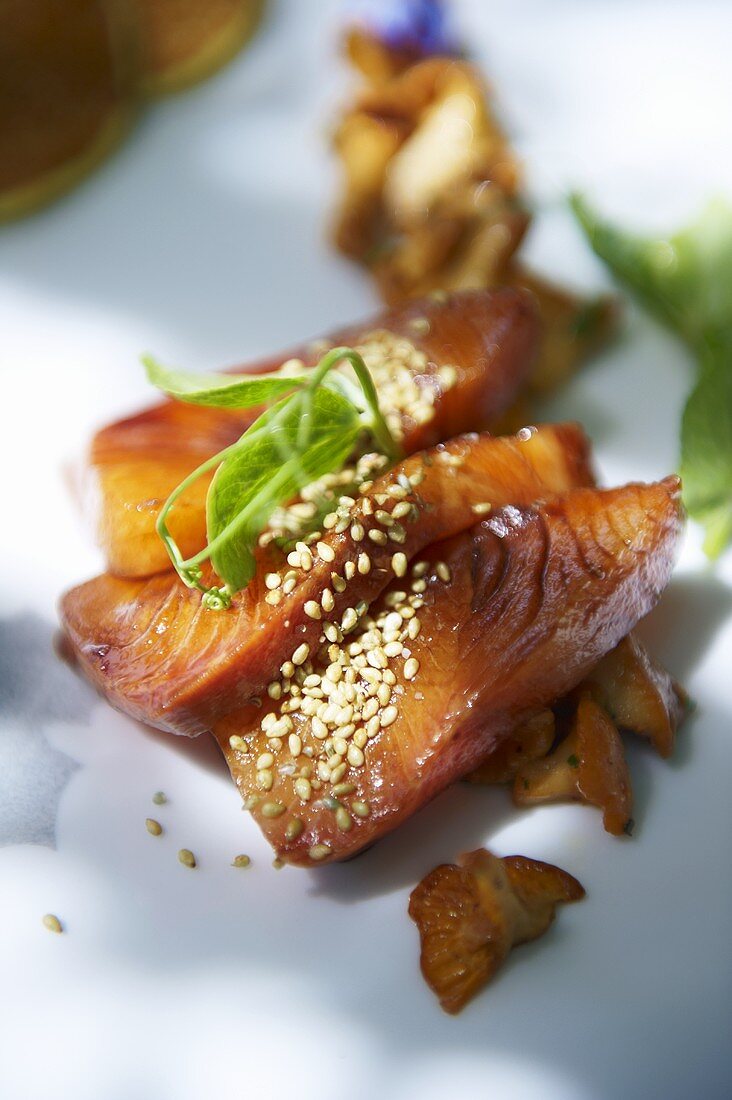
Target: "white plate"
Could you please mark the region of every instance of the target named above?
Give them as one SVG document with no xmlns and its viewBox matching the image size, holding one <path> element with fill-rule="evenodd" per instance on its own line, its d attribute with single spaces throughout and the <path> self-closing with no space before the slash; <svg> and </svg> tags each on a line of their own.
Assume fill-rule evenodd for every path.
<svg viewBox="0 0 732 1100">
<path fill-rule="evenodd" d="M 2 569 L 2 732 L 0 740 L 0 1095 L 8 1100 L 53 1096 L 80 1100 L 192 1100 L 205 1097 L 333 1098 L 483 1096 L 556 1100 L 721 1098 L 730 1095 L 730 830 L 732 560 L 707 570 L 692 529 L 674 581 L 643 632 L 700 704 L 669 764 L 631 745 L 638 833 L 621 842 L 603 834 L 598 813 L 579 807 L 516 812 L 503 792 L 456 788 L 356 862 L 316 871 L 276 870 L 212 746 L 154 734 L 113 712 L 54 657 L 55 601 L 61 590 L 100 565 L 67 493 L 62 470 L 95 425 L 149 399 L 136 356 L 147 348 L 182 366 L 221 366 L 366 313 L 375 301 L 362 275 L 327 250 L 322 228 L 336 180 L 322 137 L 344 80 L 332 57 L 337 4 L 282 2 L 253 48 L 207 86 L 153 108 L 125 147 L 93 179 L 58 206 L 0 234 L 0 355 L 3 365 L 4 527 Z M 529 250 L 546 268 L 591 287 L 605 277 L 582 245 L 558 199 L 568 184 L 589 186 L 601 206 L 642 226 L 685 217 L 708 191 L 732 189 L 729 131 L 731 10 L 728 5 L 559 2 L 464 3 L 464 28 L 498 88 L 543 212 Z M 480 844 L 554 861 L 578 876 L 589 892 L 584 904 L 562 910 L 546 938 L 515 953 L 497 981 L 456 1020 L 444 1016 L 418 974 L 416 933 L 405 912 L 409 889 L 435 863 Z M 582 418 L 594 438 L 607 482 L 661 476 L 675 465 L 677 421 L 691 368 L 679 347 L 646 319 L 631 313 L 626 335 L 553 404 L 553 416 Z M 167 832 L 153 840 L 143 826 L 159 787 L 171 798 L 157 813 Z M 49 936 L 39 920 L 49 910 L 62 916 L 68 933 Z M 200 867 L 191 873 L 175 860 L 179 846 L 194 848 Z M 254 859 L 248 872 L 228 866 L 241 850 Z"/>
</svg>

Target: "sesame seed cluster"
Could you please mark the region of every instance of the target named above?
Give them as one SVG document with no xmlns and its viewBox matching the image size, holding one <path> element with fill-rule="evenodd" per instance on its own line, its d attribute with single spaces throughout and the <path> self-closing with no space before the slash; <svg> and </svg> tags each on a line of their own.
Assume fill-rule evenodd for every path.
<svg viewBox="0 0 732 1100">
<path fill-rule="evenodd" d="M 438 398 L 454 386 L 457 380 L 457 371 L 454 366 L 444 365 L 431 372 L 428 357 L 406 338 L 383 329 L 368 333 L 356 347 L 371 375 L 379 396 L 379 403 L 390 431 L 397 441 L 403 440 L 405 422 L 410 420 L 419 425 L 427 423 L 435 416 L 435 404 Z M 336 474 L 329 474 L 303 489 L 300 501 L 274 511 L 259 541 L 263 547 L 275 540 L 285 544 L 300 539 L 308 544 L 314 541 L 312 530 L 331 509 L 330 505 L 341 496 L 356 496 L 387 465 L 383 454 L 368 453 Z M 288 360 L 281 370 L 295 374 L 301 373 L 305 365 L 299 360 Z M 356 382 L 351 364 L 344 364 L 339 370 Z M 318 345 L 318 354 L 328 350 L 327 345 Z M 415 318 L 414 322 L 423 320 L 430 327 L 425 318 Z"/>
<path fill-rule="evenodd" d="M 261 718 L 260 729 L 267 739 L 267 749 L 256 758 L 257 786 L 263 795 L 250 797 L 249 808 L 258 807 L 265 818 L 278 818 L 287 811 L 283 801 L 262 800 L 274 787 L 276 774 L 292 783 L 290 801 L 303 805 L 319 799 L 333 812 L 338 829 L 351 830 L 354 817 L 368 818 L 371 807 L 363 800 L 347 798 L 356 791 L 355 776 L 365 765 L 370 741 L 396 721 L 405 686 L 417 679 L 421 665 L 411 649 L 421 630 L 420 614 L 430 567 L 427 561 L 410 562 L 399 546 L 406 540 L 406 525 L 420 515 L 415 490 L 425 476 L 421 466 L 408 477 L 401 472 L 380 492 L 368 497 L 371 483 L 365 483 L 357 513 L 355 497 L 340 496 L 335 510 L 324 517 L 324 529 L 347 534 L 346 557 L 340 573 L 333 571 L 318 600 L 309 598 L 302 607 L 307 618 L 323 623 L 316 649 L 303 642 L 296 646 L 266 690 L 274 705 Z M 343 593 L 356 575 L 367 575 L 372 569 L 370 546 L 392 547 L 389 563 L 393 584 L 404 578 L 404 589 L 389 589 L 372 612 L 363 600 L 345 608 L 338 622 L 329 617 L 335 606 L 335 593 Z M 295 592 L 299 580 L 313 568 L 316 557 L 327 563 L 335 562 L 335 550 L 317 534 L 315 544 L 298 543 L 287 556 L 288 571 L 266 574 L 267 599 L 274 604 Z M 305 825 L 296 814 L 286 822 L 286 839 L 297 839 Z M 433 568 L 434 577 L 447 584 L 451 579 L 449 567 L 440 561 Z M 331 849 L 318 843 L 309 850 L 311 860 L 325 859 Z M 234 734 L 229 741 L 234 751 L 249 752 L 248 742 Z"/>
</svg>

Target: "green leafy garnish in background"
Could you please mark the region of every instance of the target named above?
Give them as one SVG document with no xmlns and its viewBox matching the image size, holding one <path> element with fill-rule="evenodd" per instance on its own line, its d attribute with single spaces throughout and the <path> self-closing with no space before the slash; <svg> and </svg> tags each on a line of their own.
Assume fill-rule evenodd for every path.
<svg viewBox="0 0 732 1100">
<path fill-rule="evenodd" d="M 360 433 L 369 431 L 376 446 L 392 461 L 399 457 L 398 449 L 381 412 L 372 379 L 358 352 L 343 346 L 329 351 L 315 368 L 301 375 L 270 374 L 261 376 L 197 375 L 167 369 L 148 356 L 143 359 L 149 380 L 168 395 L 190 403 L 225 408 L 246 408 L 269 405 L 239 440 L 199 466 L 172 493 L 158 515 L 156 528 L 180 577 L 187 586 L 201 590 L 206 606 L 215 610 L 229 606 L 233 594 L 245 587 L 255 573 L 254 552 L 257 540 L 275 508 L 293 499 L 306 485 L 331 472 L 339 471 L 352 453 Z M 167 526 L 167 518 L 176 501 L 197 478 L 217 468 L 207 494 L 207 547 L 185 560 Z M 222 586 L 205 586 L 201 567 L 208 558 L 222 581 Z M 361 390 L 342 375 L 331 373 L 343 361 L 350 362 Z"/>
<path fill-rule="evenodd" d="M 571 206 L 593 249 L 637 300 L 682 338 L 691 349 L 698 363 L 697 381 L 689 397 L 682 417 L 680 470 L 683 481 L 683 498 L 689 514 L 705 527 L 704 549 L 710 558 L 717 558 L 732 539 L 732 206 L 720 198 L 709 203 L 696 222 L 667 239 L 652 239 L 631 234 L 601 219 L 581 195 L 572 196 Z"/>
</svg>

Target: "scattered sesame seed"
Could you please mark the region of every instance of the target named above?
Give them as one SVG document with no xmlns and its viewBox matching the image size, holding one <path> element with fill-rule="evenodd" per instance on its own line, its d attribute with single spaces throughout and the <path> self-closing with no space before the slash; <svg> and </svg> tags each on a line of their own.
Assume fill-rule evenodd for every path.
<svg viewBox="0 0 732 1100">
<path fill-rule="evenodd" d="M 261 809 L 262 816 L 269 819 L 277 818 L 284 812 L 285 808 L 283 804 L 277 801 L 271 801 L 264 803 Z"/>
<path fill-rule="evenodd" d="M 148 817 L 145 822 L 147 830 L 151 835 L 160 836 L 163 831 L 162 827 L 158 821 Z"/>
<path fill-rule="evenodd" d="M 43 915 L 42 922 L 45 928 L 49 931 L 60 935 L 64 930 L 61 922 L 57 916 L 51 913 Z"/>
<path fill-rule="evenodd" d="M 365 532 L 363 526 L 359 523 L 353 523 L 350 529 L 350 533 L 351 537 L 354 541 L 359 542 L 363 540 Z"/>
<path fill-rule="evenodd" d="M 411 513 L 412 506 L 409 502 L 402 500 L 397 503 L 393 509 L 391 514 L 394 520 L 398 520 L 407 516 Z"/>
<path fill-rule="evenodd" d="M 313 600 L 309 600 L 305 602 L 304 607 L 305 614 L 309 617 L 315 620 L 320 620 L 322 616 L 321 606 Z"/>
<path fill-rule="evenodd" d="M 371 560 L 368 554 L 363 552 L 358 555 L 357 566 L 359 574 L 366 575 L 370 572 L 371 566 Z"/>
<path fill-rule="evenodd" d="M 335 603 L 333 594 L 329 588 L 325 588 L 323 592 L 320 601 L 322 609 L 328 613 L 334 609 Z"/>
<path fill-rule="evenodd" d="M 274 700 L 280 700 L 282 693 L 282 689 L 281 684 L 277 681 L 272 681 L 267 688 L 267 693 L 270 698 Z"/>
<path fill-rule="evenodd" d="M 251 860 L 249 856 L 245 854 L 234 856 L 231 866 L 238 868 L 248 868 L 251 864 Z"/>
<path fill-rule="evenodd" d="M 178 853 L 178 859 L 180 863 L 189 868 L 195 868 L 197 865 L 194 854 L 188 849 L 181 849 Z"/>
<path fill-rule="evenodd" d="M 269 769 L 262 769 L 257 772 L 257 783 L 260 788 L 265 791 L 271 790 L 274 780 L 273 772 Z"/>
<path fill-rule="evenodd" d="M 344 574 L 347 581 L 351 580 L 355 576 L 356 570 L 356 566 L 355 562 L 351 561 L 347 561 L 344 566 Z"/>
<path fill-rule="evenodd" d="M 370 540 L 379 545 L 384 545 L 387 541 L 387 534 L 382 530 L 375 528 L 376 529 L 369 529 L 368 536 Z"/>
<path fill-rule="evenodd" d="M 318 844 L 311 847 L 308 852 L 309 858 L 314 861 L 319 861 L 325 858 L 330 852 L 330 846 L 326 844 Z"/>
<path fill-rule="evenodd" d="M 311 783 L 308 778 L 300 777 L 295 780 L 293 785 L 296 794 L 301 801 L 306 802 L 310 799 L 312 792 Z"/>
<path fill-rule="evenodd" d="M 452 575 L 449 567 L 445 562 L 441 561 L 436 564 L 436 572 L 438 577 L 445 583 L 450 583 Z"/>
<path fill-rule="evenodd" d="M 300 755 L 302 751 L 302 742 L 301 737 L 297 734 L 293 733 L 288 736 L 288 747 L 290 752 L 293 757 L 296 757 Z"/>
<path fill-rule="evenodd" d="M 152 800 L 154 804 L 158 805 L 162 805 L 167 803 L 167 798 L 164 792 L 158 791 L 152 796 Z"/>
<path fill-rule="evenodd" d="M 341 805 L 336 811 L 335 816 L 336 824 L 339 829 L 343 831 L 348 831 L 352 828 L 353 822 L 350 813 Z"/>
<path fill-rule="evenodd" d="M 391 562 L 392 570 L 397 577 L 402 577 L 407 573 L 408 561 L 406 555 L 402 552 L 397 552 L 392 557 Z"/>
<path fill-rule="evenodd" d="M 268 589 L 274 590 L 280 587 L 281 581 L 281 577 L 279 573 L 276 572 L 272 573 L 267 573 L 265 576 L 265 584 Z"/>
<path fill-rule="evenodd" d="M 364 762 L 364 754 L 362 750 L 357 747 L 354 743 L 348 746 L 347 758 L 348 762 L 352 767 L 361 767 Z"/>
<path fill-rule="evenodd" d="M 411 657 L 404 663 L 404 675 L 405 679 L 410 681 L 414 679 L 419 670 L 419 662 L 415 657 Z"/>
<path fill-rule="evenodd" d="M 258 758 L 256 764 L 257 770 L 271 768 L 274 763 L 274 755 L 270 752 L 263 752 Z"/>
<path fill-rule="evenodd" d="M 392 724 L 396 719 L 398 715 L 398 711 L 396 706 L 390 705 L 383 710 L 380 717 L 380 724 L 381 728 L 385 728 Z"/>
<path fill-rule="evenodd" d="M 362 801 L 355 801 L 351 803 L 351 810 L 357 817 L 364 818 L 369 816 L 370 812 L 370 807 L 369 803 Z"/>
<path fill-rule="evenodd" d="M 348 782 L 338 783 L 333 787 L 333 795 L 337 797 L 342 797 L 351 793 L 356 789 L 356 784 Z"/>
<path fill-rule="evenodd" d="M 304 826 L 302 820 L 294 816 L 287 824 L 285 832 L 285 836 L 288 841 L 294 841 L 302 833 Z"/>
<path fill-rule="evenodd" d="M 319 556 L 323 561 L 332 562 L 335 557 L 335 552 L 329 545 L 319 540 L 316 547 Z"/>
<path fill-rule="evenodd" d="M 302 643 L 293 653 L 291 659 L 293 665 L 300 666 L 307 660 L 310 653 L 310 648 L 306 643 Z"/>
</svg>

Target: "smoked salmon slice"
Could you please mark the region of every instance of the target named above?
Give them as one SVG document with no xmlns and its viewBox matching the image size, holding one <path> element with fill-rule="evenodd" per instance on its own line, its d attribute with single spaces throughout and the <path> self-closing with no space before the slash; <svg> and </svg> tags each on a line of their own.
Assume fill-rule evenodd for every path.
<svg viewBox="0 0 732 1100">
<path fill-rule="evenodd" d="M 383 412 L 407 455 L 470 430 L 491 429 L 512 403 L 531 369 L 540 331 L 532 295 L 525 291 L 506 289 L 460 292 L 414 302 L 330 334 L 325 338 L 235 370 L 250 373 L 264 373 L 277 369 L 287 360 L 300 360 L 305 367 L 313 366 L 329 347 L 348 345 L 360 350 L 376 381 Z M 147 576 L 171 568 L 168 556 L 155 531 L 155 520 L 168 495 L 195 467 L 236 440 L 262 410 L 220 410 L 167 401 L 99 430 L 91 445 L 87 491 L 95 517 L 97 537 L 110 571 L 121 576 Z M 203 478 L 193 486 L 171 516 L 171 530 L 185 557 L 205 545 L 205 498 L 209 479 Z"/>
<path fill-rule="evenodd" d="M 425 548 L 373 603 L 358 624 L 337 643 L 325 643 L 274 678 L 260 705 L 249 705 L 216 724 L 215 732 L 244 801 L 281 859 L 303 866 L 350 857 L 398 825 L 448 785 L 469 772 L 520 723 L 574 688 L 653 606 L 670 576 L 681 523 L 678 478 L 612 490 L 580 489 L 537 506 L 509 504 L 452 538 Z"/>
<path fill-rule="evenodd" d="M 284 665 L 298 662 L 296 656 L 316 651 L 322 640 L 337 641 L 346 623 L 363 615 L 370 602 L 428 545 L 471 527 L 479 516 L 504 505 L 520 506 L 555 497 L 579 485 L 592 485 L 588 445 L 582 430 L 572 424 L 522 430 L 514 437 L 464 436 L 409 457 L 375 480 L 358 499 L 343 496 L 336 512 L 324 519 L 325 528 L 309 547 L 299 543 L 287 559 L 274 544 L 258 550 L 257 576 L 224 613 L 203 609 L 199 593 L 186 588 L 172 571 L 146 579 L 122 578 L 104 574 L 70 591 L 62 600 L 62 620 L 73 650 L 88 676 L 120 710 L 161 729 L 192 735 L 210 730 L 214 722 L 256 696 L 261 696 Z"/>
</svg>

